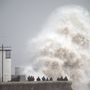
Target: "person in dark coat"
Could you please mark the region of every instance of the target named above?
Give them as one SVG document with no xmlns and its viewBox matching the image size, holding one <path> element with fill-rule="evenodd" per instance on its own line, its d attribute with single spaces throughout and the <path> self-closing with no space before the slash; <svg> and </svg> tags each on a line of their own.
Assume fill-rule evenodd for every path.
<svg viewBox="0 0 90 90">
<path fill-rule="evenodd" d="M 64 81 L 68 81 L 68 79 L 65 75 Z"/>
<path fill-rule="evenodd" d="M 31 76 L 31 81 L 34 81 L 35 80 L 34 76 Z"/>
<path fill-rule="evenodd" d="M 49 81 L 48 77 L 46 80 L 47 81 Z"/>
<path fill-rule="evenodd" d="M 45 77 L 43 75 L 42 80 L 43 81 L 45 81 Z"/>
<path fill-rule="evenodd" d="M 31 81 L 31 76 L 28 76 L 28 81 Z"/>
<path fill-rule="evenodd" d="M 63 77 L 61 75 L 60 81 L 63 81 Z"/>
<path fill-rule="evenodd" d="M 51 76 L 50 81 L 53 81 L 53 78 Z"/>
<path fill-rule="evenodd" d="M 57 81 L 60 81 L 60 78 L 58 76 Z"/>
<path fill-rule="evenodd" d="M 39 77 L 35 80 L 40 81 L 41 81 L 41 79 Z"/>
</svg>

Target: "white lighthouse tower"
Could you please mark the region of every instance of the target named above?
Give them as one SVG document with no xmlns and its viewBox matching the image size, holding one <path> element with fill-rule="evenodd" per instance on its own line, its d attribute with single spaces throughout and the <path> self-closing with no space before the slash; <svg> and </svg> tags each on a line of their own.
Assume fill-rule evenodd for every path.
<svg viewBox="0 0 90 90">
<path fill-rule="evenodd" d="M 7 47 L 4 47 L 3 44 L 1 48 L 0 46 L 0 82 L 6 82 L 11 80 L 11 48 Z"/>
</svg>

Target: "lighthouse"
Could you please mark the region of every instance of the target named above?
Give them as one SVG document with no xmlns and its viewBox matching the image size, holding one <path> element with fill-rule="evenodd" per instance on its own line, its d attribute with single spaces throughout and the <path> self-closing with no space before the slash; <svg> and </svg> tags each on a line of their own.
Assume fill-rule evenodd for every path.
<svg viewBox="0 0 90 90">
<path fill-rule="evenodd" d="M 11 80 L 11 48 L 9 47 L 4 47 L 3 44 L 0 48 L 0 82 L 6 82 Z"/>
</svg>

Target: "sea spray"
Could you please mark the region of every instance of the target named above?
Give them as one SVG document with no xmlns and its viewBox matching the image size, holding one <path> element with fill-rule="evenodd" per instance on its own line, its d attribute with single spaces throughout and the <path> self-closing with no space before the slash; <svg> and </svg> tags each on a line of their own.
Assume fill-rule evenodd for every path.
<svg viewBox="0 0 90 90">
<path fill-rule="evenodd" d="M 44 75 L 47 77 L 53 77 L 53 78 L 55 81 L 57 77 L 63 76 L 63 77 L 67 76 L 70 81 L 71 79 L 72 83 L 72 88 L 75 90 L 89 90 L 88 83 L 89 85 L 90 79 L 90 40 L 90 17 L 88 11 L 79 6 L 67 6 L 56 9 L 53 13 L 52 13 L 47 22 L 43 28 L 39 35 L 38 35 L 30 41 L 29 46 L 30 46 L 29 50 L 31 51 L 33 59 L 29 61 L 32 62 L 32 68 L 35 73 L 38 73 L 38 75 Z"/>
</svg>

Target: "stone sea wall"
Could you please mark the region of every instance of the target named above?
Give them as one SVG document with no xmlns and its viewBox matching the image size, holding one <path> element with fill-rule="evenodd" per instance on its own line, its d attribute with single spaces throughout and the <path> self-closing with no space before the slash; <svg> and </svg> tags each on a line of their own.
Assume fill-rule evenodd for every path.
<svg viewBox="0 0 90 90">
<path fill-rule="evenodd" d="M 0 83 L 0 90 L 72 90 L 71 85 L 72 83 L 69 81 L 37 81 L 39 82 L 35 81 L 37 82 L 10 82 L 4 83 Z"/>
</svg>

